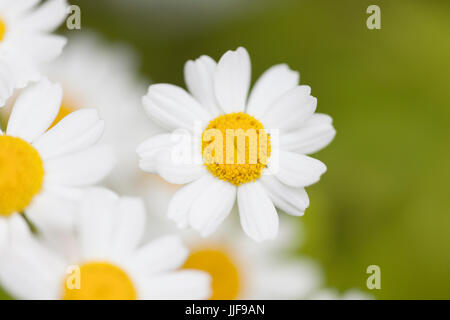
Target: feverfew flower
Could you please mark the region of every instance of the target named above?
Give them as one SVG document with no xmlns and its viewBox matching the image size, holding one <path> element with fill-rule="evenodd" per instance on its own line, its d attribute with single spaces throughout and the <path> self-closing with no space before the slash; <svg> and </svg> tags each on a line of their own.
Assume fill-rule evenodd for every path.
<svg viewBox="0 0 450 320">
<path fill-rule="evenodd" d="M 176 193 L 169 204 L 168 215 L 181 227 L 191 226 L 205 236 L 214 232 L 226 217 L 237 200 L 242 227 L 247 234 L 256 241 L 275 238 L 278 231 L 278 216 L 275 206 L 293 216 L 303 215 L 310 202 L 304 188 L 318 181 L 327 168 L 323 163 L 306 155 L 322 149 L 333 139 L 335 133 L 330 116 L 315 113 L 317 102 L 316 98 L 312 97 L 308 86 L 299 86 L 299 73 L 290 70 L 285 64 L 273 66 L 264 73 L 256 83 L 248 98 L 251 68 L 249 56 L 244 47 L 224 54 L 218 63 L 205 55 L 194 61 L 188 61 L 185 66 L 185 80 L 190 93 L 178 87 L 168 84 L 150 85 L 148 93 L 143 99 L 144 107 L 151 119 L 171 132 L 153 137 L 139 146 L 137 151 L 141 159 L 140 165 L 143 170 L 161 175 L 167 181 L 176 184 L 188 184 Z M 181 149 L 190 149 L 194 157 L 200 157 L 200 161 L 181 161 L 177 155 Z M 188 133 L 194 140 L 180 139 L 180 129 Z M 245 140 L 239 140 L 237 135 L 228 139 L 230 134 L 240 133 Z"/>
<path fill-rule="evenodd" d="M 298 243 L 298 229 L 293 227 L 292 221 L 284 221 L 279 225 L 282 233 L 277 239 L 262 247 L 254 242 L 245 241 L 243 234 L 235 232 L 235 228 L 224 227 L 222 232 L 218 232 L 208 241 L 196 238 L 186 242 L 192 250 L 185 264 L 186 268 L 202 270 L 210 274 L 212 281 L 212 294 L 211 299 L 224 300 L 247 299 L 304 299 L 314 292 L 321 286 L 322 274 L 320 267 L 311 259 L 304 257 L 293 257 L 286 252 L 286 248 L 292 248 L 292 243 Z"/>
<path fill-rule="evenodd" d="M 206 273 L 196 270 L 179 270 L 188 255 L 188 251 L 181 243 L 179 238 L 172 236 L 163 237 L 151 242 L 141 244 L 145 223 L 145 212 L 143 202 L 136 198 L 121 198 L 106 189 L 89 189 L 84 195 L 77 221 L 75 231 L 70 238 L 66 236 L 64 250 L 54 250 L 55 246 L 61 248 L 60 238 L 56 244 L 49 241 L 36 240 L 29 232 L 25 224 L 20 228 L 21 232 L 6 244 L 0 254 L 0 283 L 14 296 L 21 299 L 109 300 L 160 299 L 201 299 L 208 298 L 210 294 L 210 278 Z"/>
<path fill-rule="evenodd" d="M 94 146 L 103 133 L 104 123 L 99 117 L 96 109 L 85 109 L 72 113 L 50 129 L 49 128 L 58 113 L 63 95 L 61 86 L 44 79 L 25 88 L 14 103 L 5 133 L 0 130 L 0 229 L 6 229 L 7 220 L 20 213 L 24 213 L 39 227 L 62 227 L 71 225 L 73 217 L 70 213 L 81 193 L 82 188 L 97 183 L 110 172 L 113 162 L 111 150 L 103 146 Z"/>
<path fill-rule="evenodd" d="M 3 106 L 7 98 L 10 97 L 15 88 L 22 88 L 26 86 L 29 81 L 37 81 L 40 77 L 39 68 L 43 63 L 51 61 L 61 53 L 62 49 L 66 42 L 66 38 L 51 33 L 64 21 L 67 14 L 67 10 L 68 6 L 66 0 L 50 0 L 38 6 L 40 0 L 0 0 L 0 7 L 0 106 Z"/>
</svg>

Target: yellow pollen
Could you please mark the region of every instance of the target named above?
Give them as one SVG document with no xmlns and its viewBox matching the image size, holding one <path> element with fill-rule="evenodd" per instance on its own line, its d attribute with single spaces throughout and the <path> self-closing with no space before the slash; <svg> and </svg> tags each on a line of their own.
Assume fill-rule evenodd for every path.
<svg viewBox="0 0 450 320">
<path fill-rule="evenodd" d="M 70 104 L 65 101 L 63 101 L 63 102 L 56 117 L 54 121 L 49 128 L 49 130 L 52 128 L 60 121 L 64 118 L 71 113 L 76 110 L 75 108 L 71 107 L 71 104 Z"/>
<path fill-rule="evenodd" d="M 7 27 L 6 29 L 6 25 L 3 19 L 0 18 L 0 41 L 2 41 L 3 40 L 6 33 Z"/>
<path fill-rule="evenodd" d="M 239 269 L 230 254 L 225 250 L 221 248 L 204 248 L 202 249 L 192 251 L 183 268 L 201 270 L 209 273 L 212 279 L 212 293 L 211 300 L 231 300 L 238 299 L 242 288 Z"/>
<path fill-rule="evenodd" d="M 78 270 L 76 269 L 67 277 L 64 286 L 64 291 L 63 300 L 137 300 L 137 294 L 133 283 L 127 274 L 120 268 L 107 262 L 92 262 L 81 265 Z"/>
<path fill-rule="evenodd" d="M 30 203 L 33 198 L 41 189 L 44 175 L 43 162 L 37 150 L 27 142 L 19 138 L 4 135 L 0 137 L 0 216 L 8 216 L 16 212 L 22 212 Z"/>
<path fill-rule="evenodd" d="M 259 179 L 263 171 L 266 166 L 271 153 L 270 135 L 266 131 L 261 123 L 253 117 L 245 113 L 239 112 L 219 116 L 211 121 L 202 134 L 202 154 L 204 162 L 207 168 L 212 174 L 218 178 L 229 182 L 237 186 Z"/>
</svg>

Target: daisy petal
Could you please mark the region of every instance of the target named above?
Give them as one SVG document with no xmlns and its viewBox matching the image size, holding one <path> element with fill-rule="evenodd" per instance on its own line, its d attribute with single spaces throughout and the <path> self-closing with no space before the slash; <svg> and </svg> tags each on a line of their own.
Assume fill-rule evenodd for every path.
<svg viewBox="0 0 450 320">
<path fill-rule="evenodd" d="M 273 103 L 284 94 L 299 84 L 299 73 L 291 70 L 289 68 L 286 64 L 280 64 L 272 67 L 265 71 L 255 84 L 250 94 L 247 111 L 246 112 L 260 119 Z"/>
<path fill-rule="evenodd" d="M 177 236 L 165 236 L 151 242 L 137 250 L 129 260 L 127 263 L 136 273 L 140 273 L 146 275 L 151 275 L 174 270 L 181 267 L 188 255 L 188 251 L 182 243 L 180 238 Z"/>
<path fill-rule="evenodd" d="M 184 270 L 170 273 L 148 279 L 143 280 L 143 286 L 141 290 L 143 291 L 143 299 L 156 300 L 185 300 L 189 299 L 196 300 L 209 298 L 211 294 L 211 288 L 210 290 L 211 281 L 210 276 L 204 272 L 196 270 Z"/>
<path fill-rule="evenodd" d="M 136 151 L 141 159 L 140 160 L 139 165 L 141 169 L 147 172 L 152 173 L 156 172 L 156 165 L 158 156 L 163 152 L 170 152 L 175 143 L 173 140 L 172 134 L 168 133 L 166 134 L 162 134 L 156 135 L 148 139 L 144 142 L 139 145 Z"/>
<path fill-rule="evenodd" d="M 114 236 L 111 243 L 111 246 L 115 256 L 120 257 L 125 256 L 137 247 L 144 234 L 145 222 L 146 215 L 143 201 L 138 198 L 123 197 L 119 201 L 117 215 L 115 222 Z"/>
<path fill-rule="evenodd" d="M 109 190 L 102 188 L 90 188 L 84 193 L 81 203 L 80 215 L 78 222 L 79 237 L 81 254 L 84 259 L 94 259 L 108 258 L 111 250 L 111 241 L 114 236 L 114 220 L 112 216 L 116 209 L 119 198 L 116 194 Z"/>
<path fill-rule="evenodd" d="M 111 148 L 107 146 L 98 145 L 77 153 L 47 160 L 45 166 L 46 177 L 45 184 L 57 185 L 77 187 L 90 185 L 98 182 L 104 178 L 112 169 L 114 162 Z"/>
<path fill-rule="evenodd" d="M 245 48 L 240 47 L 235 51 L 229 51 L 224 54 L 218 63 L 214 81 L 216 97 L 222 109 L 225 113 L 242 112 L 245 110 L 246 102 L 250 84 L 251 72 L 250 58 Z"/>
<path fill-rule="evenodd" d="M 98 111 L 95 109 L 82 109 L 71 113 L 60 121 L 51 129 L 40 137 L 33 143 L 34 147 L 38 150 L 43 158 L 46 159 L 63 155 L 79 151 L 91 146 L 97 142 L 101 137 L 104 127 L 104 121 L 99 119 Z"/>
<path fill-rule="evenodd" d="M 210 182 L 207 188 L 200 193 L 193 202 L 189 214 L 189 223 L 191 227 L 199 232 L 204 237 L 213 233 L 216 229 L 230 213 L 236 198 L 236 187 L 230 183 L 218 179 L 214 177 L 210 176 Z"/>
<path fill-rule="evenodd" d="M 307 194 L 304 188 L 296 188 L 290 187 L 280 182 L 276 177 L 265 175 L 261 177 L 260 181 L 275 206 L 288 214 L 296 216 L 302 216 L 304 212 L 309 205 L 309 199 Z"/>
<path fill-rule="evenodd" d="M 196 99 L 209 111 L 211 115 L 215 117 L 221 113 L 215 96 L 214 87 L 214 78 L 217 64 L 212 58 L 204 55 L 194 61 L 190 60 L 186 62 L 184 70 L 185 82 L 189 90 Z"/>
<path fill-rule="evenodd" d="M 199 179 L 179 189 L 171 199 L 169 203 L 168 210 L 168 217 L 176 223 L 179 228 L 186 228 L 189 224 L 189 212 L 193 202 L 202 191 L 207 189 L 212 182 L 212 177 L 207 174 Z"/>
<path fill-rule="evenodd" d="M 280 136 L 280 146 L 285 150 L 292 151 L 303 154 L 312 154 L 326 147 L 333 139 L 336 133 L 336 131 L 332 124 L 332 119 L 330 116 L 323 114 L 314 114 L 306 121 L 294 131 L 288 132 Z"/>
<path fill-rule="evenodd" d="M 193 181 L 198 179 L 206 173 L 206 169 L 202 164 L 198 163 L 186 163 L 182 162 L 178 163 L 174 160 L 171 152 L 162 152 L 158 157 L 156 163 L 156 171 L 162 178 L 171 183 L 176 184 L 185 184 Z"/>
<path fill-rule="evenodd" d="M 29 52 L 34 61 L 42 63 L 51 61 L 58 57 L 61 53 L 64 47 L 67 42 L 66 38 L 62 36 L 51 34 L 32 34 L 28 35 L 21 36 L 18 46 L 27 52 Z"/>
<path fill-rule="evenodd" d="M 10 14 L 16 16 L 24 13 L 31 9 L 35 6 L 41 1 L 39 0 L 28 0 L 16 1 L 10 0 L 12 1 L 1 1 L 0 4 L 0 9 L 6 11 Z"/>
<path fill-rule="evenodd" d="M 281 150 L 279 156 L 279 166 L 278 170 L 275 170 L 275 176 L 282 182 L 293 187 L 303 187 L 311 185 L 319 181 L 321 175 L 326 172 L 326 166 L 320 161 L 308 156 L 286 151 Z M 269 165 L 269 170 L 270 169 L 270 162 Z"/>
<path fill-rule="evenodd" d="M 258 242 L 275 238 L 278 232 L 279 220 L 275 207 L 261 184 L 257 181 L 251 183 L 247 183 L 239 187 L 237 193 L 238 204 L 241 223 L 244 231 L 249 237 Z"/>
<path fill-rule="evenodd" d="M 35 10 L 29 14 L 23 19 L 22 23 L 32 30 L 37 31 L 54 31 L 65 19 L 67 14 L 67 10 L 68 4 L 66 0 L 51 0 L 45 2 Z"/>
<path fill-rule="evenodd" d="M 267 111 L 261 119 L 268 128 L 275 129 L 290 130 L 288 129 L 296 128 L 306 120 L 311 117 L 315 111 L 317 104 L 317 99 L 309 95 L 311 90 L 309 86 L 297 86 L 289 91 L 277 100 Z"/>
<path fill-rule="evenodd" d="M 172 131 L 181 128 L 186 129 L 191 131 L 194 130 L 194 125 L 198 122 L 202 124 L 206 123 L 209 119 L 208 113 L 196 100 L 183 89 L 173 85 L 167 84 L 156 84 L 150 86 L 147 95 L 143 97 L 143 105 L 149 117 L 165 128 Z"/>
<path fill-rule="evenodd" d="M 8 122 L 7 133 L 9 135 L 19 137 L 29 142 L 33 142 L 37 138 L 49 128 L 58 113 L 61 104 L 62 96 L 62 87 L 58 84 L 54 84 L 45 79 L 35 84 L 31 85 L 21 93 L 17 99 Z"/>
<path fill-rule="evenodd" d="M 0 107 L 3 107 L 7 99 L 12 95 L 14 87 L 12 71 L 6 62 L 2 60 L 1 62 L 0 60 Z"/>
</svg>

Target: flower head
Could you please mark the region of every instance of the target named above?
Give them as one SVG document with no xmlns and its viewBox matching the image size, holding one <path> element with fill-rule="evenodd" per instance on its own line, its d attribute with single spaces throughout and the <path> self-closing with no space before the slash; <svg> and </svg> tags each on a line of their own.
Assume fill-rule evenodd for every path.
<svg viewBox="0 0 450 320">
<path fill-rule="evenodd" d="M 251 69 L 249 55 L 243 47 L 236 50 L 225 53 L 217 64 L 211 57 L 203 56 L 194 61 L 188 61 L 185 66 L 185 80 L 190 93 L 178 87 L 167 84 L 158 84 L 150 86 L 147 94 L 143 99 L 144 108 L 151 119 L 174 134 L 164 134 L 153 137 L 140 145 L 137 151 L 141 158 L 140 165 L 143 170 L 159 174 L 169 182 L 177 184 L 188 184 L 176 193 L 170 202 L 168 215 L 181 227 L 191 226 L 205 236 L 214 232 L 229 213 L 237 199 L 242 228 L 255 241 L 275 238 L 278 231 L 278 216 L 275 207 L 295 216 L 303 215 L 310 202 L 304 188 L 317 182 L 327 169 L 323 163 L 306 155 L 317 151 L 329 144 L 335 134 L 331 118 L 323 114 L 316 114 L 317 99 L 311 96 L 310 86 L 298 85 L 300 75 L 283 64 L 273 66 L 261 76 L 249 94 Z M 180 146 L 195 157 L 175 157 Z M 191 139 L 180 139 L 180 129 L 188 133 Z"/>
<path fill-rule="evenodd" d="M 31 235 L 23 220 L 18 217 L 15 238 L 8 241 L 0 252 L 0 280 L 7 290 L 17 298 L 30 299 L 100 300 L 171 299 L 201 299 L 208 298 L 210 294 L 210 278 L 206 273 L 196 270 L 178 270 L 183 264 L 188 254 L 187 250 L 181 243 L 180 239 L 174 236 L 165 236 L 151 242 L 142 243 L 145 226 L 145 212 L 143 202 L 136 198 L 120 198 L 115 194 L 105 189 L 94 188 L 86 191 L 83 196 L 80 209 L 77 215 L 74 232 L 60 234 L 48 233 L 44 239 L 37 239 Z"/>
</svg>

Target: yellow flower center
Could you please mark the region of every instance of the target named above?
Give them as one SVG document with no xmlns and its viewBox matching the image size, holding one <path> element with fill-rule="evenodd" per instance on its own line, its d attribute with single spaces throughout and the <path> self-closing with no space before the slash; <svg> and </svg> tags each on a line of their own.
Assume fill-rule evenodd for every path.
<svg viewBox="0 0 450 320">
<path fill-rule="evenodd" d="M 240 276 L 240 271 L 230 254 L 225 250 L 221 248 L 205 248 L 192 251 L 185 263 L 184 268 L 201 270 L 209 273 L 212 279 L 212 293 L 211 300 L 231 300 L 239 298 L 239 294 L 242 286 Z"/>
<path fill-rule="evenodd" d="M 81 265 L 78 270 L 75 268 L 71 274 L 65 280 L 63 300 L 137 300 L 137 295 L 136 290 L 131 280 L 125 271 L 118 267 L 107 262 L 92 262 Z"/>
<path fill-rule="evenodd" d="M 63 100 L 63 102 L 56 117 L 54 121 L 51 125 L 48 130 L 49 130 L 55 126 L 56 124 L 64 118 L 71 113 L 76 110 L 73 106 L 72 108 L 71 106 L 72 105 Z"/>
<path fill-rule="evenodd" d="M 219 116 L 211 121 L 205 130 L 202 134 L 202 154 L 204 162 L 210 172 L 218 178 L 229 182 L 237 186 L 246 183 L 257 180 L 261 176 L 262 172 L 267 165 L 271 152 L 270 136 L 259 121 L 253 117 L 245 113 L 239 112 Z"/>
<path fill-rule="evenodd" d="M 43 162 L 37 150 L 27 142 L 19 138 L 4 135 L 0 137 L 0 216 L 8 216 L 16 212 L 22 212 L 30 203 L 33 198 L 41 189 L 43 182 L 44 175 Z"/>
<path fill-rule="evenodd" d="M 6 24 L 3 19 L 0 18 L 0 41 L 2 41 L 3 40 L 6 33 Z"/>
</svg>

